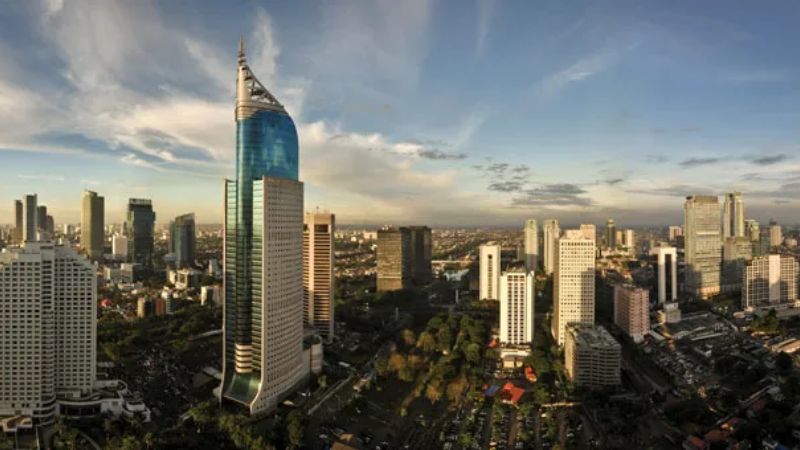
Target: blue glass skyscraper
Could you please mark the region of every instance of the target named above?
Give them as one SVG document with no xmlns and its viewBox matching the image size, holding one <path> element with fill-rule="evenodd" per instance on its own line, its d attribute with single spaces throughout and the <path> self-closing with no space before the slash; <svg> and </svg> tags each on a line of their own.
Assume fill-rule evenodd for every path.
<svg viewBox="0 0 800 450">
<path fill-rule="evenodd" d="M 257 79 L 246 62 L 243 42 L 240 42 L 237 79 L 236 124 L 236 180 L 226 180 L 224 242 L 223 381 L 220 398 L 245 405 L 253 415 L 271 410 L 303 378 L 302 341 L 303 270 L 302 266 L 303 186 L 298 180 L 298 138 L 294 123 L 284 108 Z"/>
</svg>

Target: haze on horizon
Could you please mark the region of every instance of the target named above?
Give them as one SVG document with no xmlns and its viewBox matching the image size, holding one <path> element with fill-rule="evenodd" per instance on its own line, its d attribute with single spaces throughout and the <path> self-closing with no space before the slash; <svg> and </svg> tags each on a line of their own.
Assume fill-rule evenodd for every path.
<svg viewBox="0 0 800 450">
<path fill-rule="evenodd" d="M 746 1 L 668 2 L 607 1 L 548 4 L 492 1 L 326 2 L 67 2 L 53 0 L 5 3 L 0 10 L 0 223 L 10 223 L 12 200 L 36 192 L 58 222 L 78 222 L 82 189 L 95 190 L 106 198 L 107 223 L 121 222 L 128 197 L 152 198 L 160 225 L 183 213 L 194 211 L 200 223 L 222 223 L 223 178 L 233 176 L 235 135 L 233 115 L 237 41 L 244 34 L 249 61 L 256 74 L 294 117 L 300 137 L 300 178 L 306 185 L 306 209 L 329 209 L 341 224 L 520 225 L 525 218 L 559 218 L 563 223 L 602 222 L 610 216 L 623 226 L 681 223 L 683 196 L 742 191 L 748 218 L 794 223 L 800 195 L 800 88 L 800 62 L 787 43 L 800 41 L 799 3 L 786 1 L 762 5 Z"/>
</svg>

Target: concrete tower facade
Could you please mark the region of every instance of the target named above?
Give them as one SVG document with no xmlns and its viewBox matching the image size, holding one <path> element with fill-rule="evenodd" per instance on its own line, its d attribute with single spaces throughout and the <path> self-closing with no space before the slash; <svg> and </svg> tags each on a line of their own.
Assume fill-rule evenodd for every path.
<svg viewBox="0 0 800 450">
<path fill-rule="evenodd" d="M 532 345 L 534 333 L 534 278 L 533 273 L 521 267 L 505 271 L 500 278 L 499 294 L 500 298 L 500 315 L 499 319 L 500 331 L 500 342 L 505 345 L 512 346 Z"/>
<path fill-rule="evenodd" d="M 303 254 L 304 266 L 304 299 L 303 306 L 304 324 L 315 329 L 321 337 L 329 341 L 334 337 L 334 249 L 335 215 L 325 212 L 306 212 L 304 218 Z"/>
<path fill-rule="evenodd" d="M 550 219 L 543 222 L 543 263 L 546 275 L 551 275 L 554 271 L 557 252 L 557 241 L 561 233 L 559 223 L 557 219 Z"/>
<path fill-rule="evenodd" d="M 479 259 L 480 279 L 479 298 L 482 300 L 499 300 L 499 283 L 501 272 L 501 249 L 500 245 L 492 242 L 481 245 L 479 248 Z"/>
<path fill-rule="evenodd" d="M 577 323 L 593 325 L 595 317 L 595 257 L 596 249 L 593 228 L 583 226 L 581 230 L 566 230 L 564 234 L 557 242 L 557 254 L 554 275 L 554 298 L 553 313 L 551 321 L 551 332 L 558 345 L 564 345 L 565 331 L 568 324 Z"/>
<path fill-rule="evenodd" d="M 691 196 L 686 199 L 684 207 L 685 219 L 684 229 L 685 237 L 686 287 L 690 294 L 705 299 L 720 292 L 721 260 L 721 248 L 722 244 L 719 214 L 719 205 L 717 196 Z"/>
<path fill-rule="evenodd" d="M 96 192 L 85 190 L 82 197 L 81 220 L 81 245 L 85 251 L 89 258 L 96 260 L 103 256 L 104 248 L 104 197 L 99 196 Z"/>
<path fill-rule="evenodd" d="M 539 257 L 539 251 L 538 228 L 537 221 L 534 219 L 530 219 L 525 222 L 524 231 L 524 260 L 527 271 L 535 271 L 538 269 Z"/>
</svg>

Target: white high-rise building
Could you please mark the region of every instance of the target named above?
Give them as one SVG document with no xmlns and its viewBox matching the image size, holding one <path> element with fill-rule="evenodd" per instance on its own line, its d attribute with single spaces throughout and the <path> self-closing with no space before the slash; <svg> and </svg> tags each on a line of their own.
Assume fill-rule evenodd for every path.
<svg viewBox="0 0 800 450">
<path fill-rule="evenodd" d="M 724 240 L 730 237 L 745 237 L 745 220 L 743 200 L 740 192 L 735 192 L 726 194 L 723 206 L 722 231 L 722 239 Z"/>
<path fill-rule="evenodd" d="M 661 304 L 674 302 L 678 300 L 677 263 L 677 249 L 674 247 L 656 247 L 650 250 L 652 254 L 657 256 L 658 303 Z"/>
<path fill-rule="evenodd" d="M 330 341 L 334 336 L 334 238 L 335 216 L 327 212 L 306 212 L 304 218 L 304 246 L 303 250 L 304 264 L 304 324 L 316 330 L 323 339 Z"/>
<path fill-rule="evenodd" d="M 501 246 L 493 242 L 479 246 L 480 286 L 479 292 L 481 300 L 499 300 L 499 283 L 501 272 Z"/>
<path fill-rule="evenodd" d="M 123 234 L 117 233 L 112 238 L 112 254 L 114 259 L 119 260 L 126 260 L 128 253 L 128 241 L 127 237 Z"/>
<path fill-rule="evenodd" d="M 97 290 L 94 265 L 68 247 L 38 242 L 28 242 L 22 246 L 0 253 L 0 322 L 2 329 L 0 336 L 0 416 L 22 415 L 30 417 L 40 423 L 51 423 L 58 413 L 57 399 L 79 399 L 91 393 L 96 377 L 96 326 Z"/>
<path fill-rule="evenodd" d="M 668 237 L 670 242 L 674 242 L 678 237 L 683 236 L 683 228 L 680 226 L 671 225 L 673 226 L 669 226 L 668 231 Z"/>
<path fill-rule="evenodd" d="M 744 271 L 742 294 L 742 307 L 746 309 L 759 308 L 767 308 L 783 304 L 791 304 L 798 300 L 797 292 L 798 262 L 793 256 L 772 254 L 767 256 L 754 258 L 748 264 Z"/>
<path fill-rule="evenodd" d="M 772 223 L 769 228 L 770 246 L 772 247 L 776 247 L 780 246 L 783 242 L 782 227 L 778 224 Z"/>
<path fill-rule="evenodd" d="M 716 196 L 698 196 L 687 197 L 684 207 L 685 217 L 684 234 L 685 232 L 686 289 L 695 296 L 705 299 L 720 292 L 720 287 L 722 252 L 721 226 L 719 218 L 719 202 Z"/>
<path fill-rule="evenodd" d="M 558 345 L 564 345 L 564 337 L 566 326 L 571 323 L 579 323 L 593 325 L 595 317 L 595 254 L 596 250 L 594 226 L 582 226 L 580 230 L 566 230 L 563 236 L 558 239 L 554 276 L 554 298 L 553 313 L 551 321 L 551 332 Z"/>
<path fill-rule="evenodd" d="M 560 235 L 560 227 L 557 219 L 550 219 L 543 222 L 543 258 L 544 268 L 547 275 L 551 275 L 554 271 L 557 248 L 557 241 Z"/>
<path fill-rule="evenodd" d="M 533 343 L 534 310 L 534 277 L 532 272 L 520 267 L 505 271 L 500 279 L 500 315 L 499 319 L 500 325 L 500 341 L 502 345 L 515 346 L 529 345 Z"/>
<path fill-rule="evenodd" d="M 622 244 L 626 250 L 631 251 L 635 250 L 635 233 L 633 229 L 625 229 L 623 235 Z"/>
<path fill-rule="evenodd" d="M 537 221 L 534 219 L 530 219 L 525 222 L 524 233 L 524 247 L 525 263 L 527 270 L 535 272 L 538 267 L 539 244 L 538 241 L 538 230 Z"/>
</svg>

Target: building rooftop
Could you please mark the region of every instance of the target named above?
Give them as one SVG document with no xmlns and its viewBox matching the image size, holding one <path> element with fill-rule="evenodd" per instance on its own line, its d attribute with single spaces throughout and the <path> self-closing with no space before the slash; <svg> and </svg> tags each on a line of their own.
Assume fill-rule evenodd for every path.
<svg viewBox="0 0 800 450">
<path fill-rule="evenodd" d="M 584 324 L 570 324 L 567 329 L 574 337 L 576 344 L 585 347 L 601 349 L 606 349 L 612 347 L 620 347 L 620 345 L 604 327 Z"/>
</svg>

